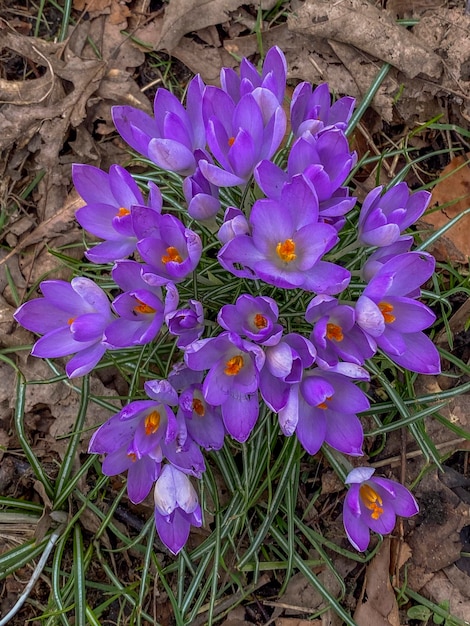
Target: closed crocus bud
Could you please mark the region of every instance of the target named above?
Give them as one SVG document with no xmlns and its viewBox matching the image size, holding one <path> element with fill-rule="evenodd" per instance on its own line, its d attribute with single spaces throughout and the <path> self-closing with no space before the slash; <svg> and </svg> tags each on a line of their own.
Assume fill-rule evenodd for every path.
<svg viewBox="0 0 470 626">
<path fill-rule="evenodd" d="M 199 527 L 202 525 L 202 515 L 196 492 L 187 475 L 171 465 L 165 465 L 155 485 L 155 521 L 158 534 L 161 540 L 175 556 L 183 548 L 188 538 L 191 525 Z"/>
<path fill-rule="evenodd" d="M 397 515 L 404 517 L 410 517 L 416 514 L 419 509 L 417 502 L 409 491 L 402 485 L 386 478 L 372 476 L 375 472 L 374 468 L 360 467 L 352 470 L 348 475 L 345 481 L 350 487 L 345 499 L 343 511 L 343 521 L 347 536 L 352 545 L 359 551 L 365 551 L 369 545 L 370 537 L 370 530 L 383 535 L 391 533 L 395 526 Z"/>
</svg>

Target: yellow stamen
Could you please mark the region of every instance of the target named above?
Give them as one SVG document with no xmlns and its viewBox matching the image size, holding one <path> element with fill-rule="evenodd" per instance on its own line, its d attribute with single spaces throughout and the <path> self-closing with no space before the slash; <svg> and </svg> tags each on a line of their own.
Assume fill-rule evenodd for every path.
<svg viewBox="0 0 470 626">
<path fill-rule="evenodd" d="M 226 366 L 224 371 L 227 376 L 233 376 L 238 374 L 242 368 L 244 364 L 243 357 L 238 355 L 226 361 Z"/>
<path fill-rule="evenodd" d="M 127 454 L 127 455 L 131 460 L 133 463 L 136 462 L 137 458 L 136 454 L 132 452 L 130 453 Z"/>
<path fill-rule="evenodd" d="M 383 316 L 385 323 L 390 323 L 394 322 L 396 318 L 392 313 L 393 309 L 394 309 L 393 305 L 390 304 L 386 302 L 379 302 L 378 306 Z"/>
<path fill-rule="evenodd" d="M 145 428 L 145 433 L 147 436 L 153 434 L 158 430 L 160 423 L 160 415 L 157 411 L 153 411 L 153 412 L 147 415 L 144 422 Z"/>
<path fill-rule="evenodd" d="M 276 247 L 276 252 L 282 261 L 288 263 L 296 259 L 295 246 L 296 248 L 295 242 L 291 239 L 287 239 L 283 242 L 279 242 Z"/>
<path fill-rule="evenodd" d="M 328 323 L 327 326 L 327 338 L 330 340 L 334 340 L 338 342 L 343 341 L 344 337 L 341 327 L 337 325 L 332 323 Z"/>
<path fill-rule="evenodd" d="M 228 139 L 228 144 L 230 148 L 234 143 L 235 141 L 235 138 L 236 137 L 232 136 Z"/>
<path fill-rule="evenodd" d="M 360 488 L 360 496 L 364 504 L 368 509 L 372 511 L 371 517 L 375 520 L 379 519 L 384 512 L 382 499 L 378 493 L 368 484 L 363 484 Z"/>
<path fill-rule="evenodd" d="M 137 300 L 138 304 L 132 308 L 135 313 L 149 314 L 151 314 L 155 313 L 155 309 L 138 299 Z"/>
<path fill-rule="evenodd" d="M 265 328 L 268 326 L 268 322 L 266 318 L 266 317 L 259 313 L 255 315 L 254 322 L 255 326 L 260 330 Z"/>
<path fill-rule="evenodd" d="M 194 397 L 192 405 L 193 410 L 198 416 L 203 417 L 205 414 L 205 409 L 204 405 L 202 401 Z"/>
<path fill-rule="evenodd" d="M 116 216 L 120 218 L 130 214 L 130 210 L 124 207 L 120 207 Z"/>
<path fill-rule="evenodd" d="M 182 263 L 183 260 L 178 251 L 176 247 L 171 246 L 166 249 L 167 255 L 163 255 L 161 259 L 164 264 L 166 264 L 169 262 L 173 262 Z"/>
</svg>

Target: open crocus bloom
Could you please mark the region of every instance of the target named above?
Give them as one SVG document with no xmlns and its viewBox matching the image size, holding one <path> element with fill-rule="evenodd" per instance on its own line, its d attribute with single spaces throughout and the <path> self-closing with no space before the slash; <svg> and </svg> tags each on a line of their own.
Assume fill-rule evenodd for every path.
<svg viewBox="0 0 470 626">
<path fill-rule="evenodd" d="M 370 537 L 369 532 L 372 530 L 382 535 L 388 534 L 393 531 L 396 521 L 396 516 L 410 517 L 416 514 L 419 509 L 415 499 L 409 491 L 403 485 L 382 477 L 373 477 L 375 470 L 372 468 L 361 467 L 351 470 L 344 483 L 351 485 L 345 499 L 343 511 L 343 521 L 347 536 L 352 545 L 359 551 L 365 551 L 369 545 Z"/>
</svg>

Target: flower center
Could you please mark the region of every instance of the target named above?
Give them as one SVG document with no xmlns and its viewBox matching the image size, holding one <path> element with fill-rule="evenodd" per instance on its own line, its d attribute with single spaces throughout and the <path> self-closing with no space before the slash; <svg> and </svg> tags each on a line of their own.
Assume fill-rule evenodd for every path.
<svg viewBox="0 0 470 626">
<path fill-rule="evenodd" d="M 332 396 L 328 397 L 327 397 L 324 402 L 322 402 L 316 406 L 319 408 L 324 410 L 328 409 L 327 401 L 328 402 L 330 402 L 332 400 Z"/>
<path fill-rule="evenodd" d="M 378 306 L 383 316 L 385 323 L 390 323 L 394 322 L 396 318 L 392 313 L 393 309 L 394 309 L 393 305 L 390 304 L 386 302 L 379 302 Z"/>
<path fill-rule="evenodd" d="M 363 484 L 360 488 L 360 496 L 365 506 L 371 511 L 372 511 L 371 515 L 372 519 L 376 520 L 380 518 L 384 511 L 382 498 L 380 496 L 371 486 L 367 484 Z"/>
<path fill-rule="evenodd" d="M 120 207 L 116 216 L 120 218 L 130 214 L 130 210 L 124 207 Z"/>
<path fill-rule="evenodd" d="M 158 411 L 154 411 L 146 416 L 144 424 L 145 428 L 145 433 L 147 436 L 153 434 L 158 430 L 160 423 L 160 415 Z"/>
<path fill-rule="evenodd" d="M 205 414 L 205 408 L 203 402 L 199 399 L 194 397 L 192 405 L 193 410 L 198 416 L 203 417 Z"/>
<path fill-rule="evenodd" d="M 232 136 L 230 138 L 229 136 L 228 143 L 229 147 L 230 147 L 234 144 L 235 140 L 235 138 L 236 137 Z"/>
<path fill-rule="evenodd" d="M 257 329 L 261 330 L 267 327 L 268 326 L 268 322 L 266 318 L 266 317 L 259 313 L 257 313 L 254 318 L 254 323 Z"/>
<path fill-rule="evenodd" d="M 171 246 L 166 249 L 167 254 L 162 256 L 161 259 L 164 264 L 166 264 L 170 262 L 182 263 L 183 260 L 178 251 L 176 247 Z"/>
<path fill-rule="evenodd" d="M 68 319 L 67 322 L 67 323 L 70 327 L 74 321 L 75 321 L 76 317 L 72 317 Z"/>
<path fill-rule="evenodd" d="M 242 356 L 238 355 L 226 361 L 226 366 L 224 371 L 226 375 L 230 376 L 234 376 L 238 374 L 244 365 L 244 361 Z"/>
<path fill-rule="evenodd" d="M 133 452 L 131 452 L 127 454 L 127 457 L 130 458 L 133 463 L 135 463 L 137 459 L 137 455 Z"/>
<path fill-rule="evenodd" d="M 152 314 L 156 312 L 154 308 L 138 299 L 136 299 L 138 303 L 137 305 L 133 307 L 133 311 L 136 313 L 148 314 Z"/>
<path fill-rule="evenodd" d="M 276 247 L 276 252 L 280 259 L 285 262 L 288 263 L 296 259 L 295 246 L 296 248 L 295 242 L 291 239 L 287 239 L 283 242 L 279 242 Z"/>
<path fill-rule="evenodd" d="M 332 323 L 328 323 L 327 326 L 327 331 L 326 335 L 328 340 L 334 340 L 338 342 L 343 341 L 344 337 L 341 327 L 337 325 Z"/>
</svg>

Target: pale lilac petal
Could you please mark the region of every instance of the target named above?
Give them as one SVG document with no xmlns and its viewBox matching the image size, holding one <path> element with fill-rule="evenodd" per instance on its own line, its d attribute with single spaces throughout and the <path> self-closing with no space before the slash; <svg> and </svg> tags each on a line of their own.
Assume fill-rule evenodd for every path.
<svg viewBox="0 0 470 626">
<path fill-rule="evenodd" d="M 222 405 L 222 414 L 224 423 L 228 433 L 237 441 L 242 442 L 247 440 L 255 425 L 259 414 L 259 399 L 257 393 L 245 394 L 234 393 L 228 395 L 226 400 Z"/>
<path fill-rule="evenodd" d="M 93 368 L 97 365 L 106 351 L 106 346 L 100 343 L 95 343 L 92 345 L 84 349 L 79 352 L 69 360 L 66 366 L 66 372 L 68 377 L 71 378 L 82 376 L 91 372 Z"/>
</svg>

